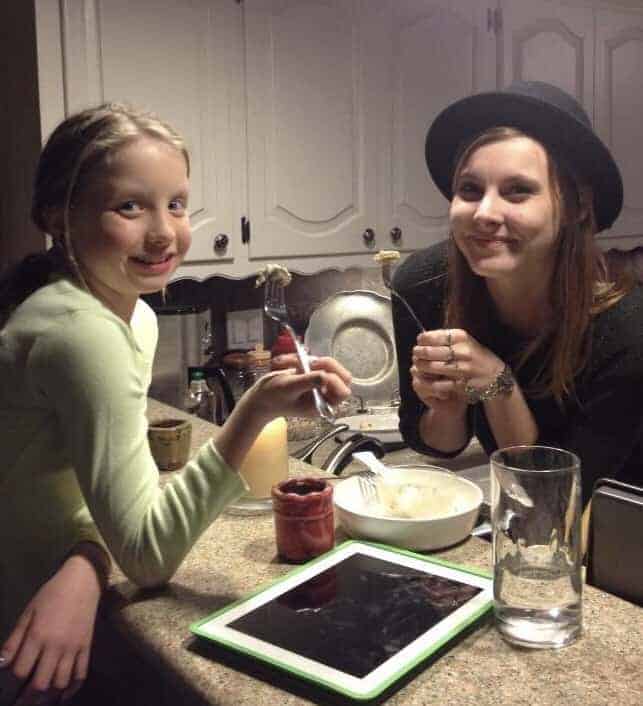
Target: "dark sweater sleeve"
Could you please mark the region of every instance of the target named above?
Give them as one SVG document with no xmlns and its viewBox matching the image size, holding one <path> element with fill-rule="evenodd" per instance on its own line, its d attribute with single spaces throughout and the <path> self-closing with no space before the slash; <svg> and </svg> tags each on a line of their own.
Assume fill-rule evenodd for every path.
<svg viewBox="0 0 643 706">
<path fill-rule="evenodd" d="M 444 304 L 446 295 L 447 269 L 447 242 L 442 242 L 424 250 L 413 253 L 401 264 L 395 273 L 393 286 L 409 303 L 422 322 L 427 331 L 444 327 Z M 400 422 L 399 426 L 402 437 L 412 449 L 422 454 L 445 458 L 457 456 L 466 446 L 448 453 L 432 448 L 424 443 L 419 433 L 419 421 L 426 408 L 412 388 L 410 372 L 413 348 L 420 332 L 417 325 L 404 306 L 393 295 L 392 307 L 399 377 L 401 403 L 399 411 Z"/>
<path fill-rule="evenodd" d="M 601 477 L 616 478 L 643 485 L 643 403 L 640 396 L 643 385 L 643 289 L 638 287 L 616 305 L 599 316 L 594 325 L 593 344 L 590 363 L 586 373 L 579 382 L 577 389 L 578 400 L 573 405 L 565 424 L 556 429 L 544 422 L 541 427 L 541 443 L 556 445 L 575 452 L 580 457 L 583 486 L 583 502 L 587 502 L 591 496 L 594 484 Z"/>
</svg>

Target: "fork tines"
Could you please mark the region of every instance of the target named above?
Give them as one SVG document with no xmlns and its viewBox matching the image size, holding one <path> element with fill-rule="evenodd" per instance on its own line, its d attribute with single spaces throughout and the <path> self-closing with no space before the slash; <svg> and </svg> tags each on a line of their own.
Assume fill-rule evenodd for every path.
<svg viewBox="0 0 643 706">
<path fill-rule="evenodd" d="M 363 498 L 368 504 L 373 503 L 377 503 L 379 500 L 377 485 L 374 474 L 369 475 L 361 474 L 357 476 L 361 494 Z"/>
</svg>

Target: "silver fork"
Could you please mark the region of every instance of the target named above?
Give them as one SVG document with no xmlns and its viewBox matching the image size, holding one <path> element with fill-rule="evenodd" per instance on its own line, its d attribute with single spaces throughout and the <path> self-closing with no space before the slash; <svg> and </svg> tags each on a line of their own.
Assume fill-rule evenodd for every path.
<svg viewBox="0 0 643 706">
<path fill-rule="evenodd" d="M 368 504 L 370 504 L 379 502 L 379 497 L 376 480 L 376 474 L 368 472 L 358 474 L 358 482 L 361 494 L 364 500 Z"/>
<path fill-rule="evenodd" d="M 367 470 L 359 472 L 358 476 L 358 480 L 362 496 L 367 504 L 375 502 L 379 502 L 379 496 L 377 484 L 377 479 L 382 477 L 388 472 L 388 468 L 370 451 L 364 452 L 356 452 L 352 454 L 352 458 L 367 466 Z"/>
<path fill-rule="evenodd" d="M 303 371 L 308 374 L 311 370 L 308 355 L 305 349 L 298 339 L 289 321 L 285 301 L 284 286 L 270 279 L 266 283 L 265 287 L 264 310 L 267 316 L 280 324 L 292 338 Z M 335 422 L 336 414 L 332 407 L 323 397 L 317 388 L 312 390 L 315 406 L 321 417 L 330 422 Z"/>
<path fill-rule="evenodd" d="M 384 261 L 381 266 L 382 268 L 382 277 L 385 285 L 392 295 L 396 297 L 404 306 L 417 325 L 420 331 L 423 332 L 426 330 L 419 318 L 405 298 L 396 291 L 392 284 L 393 263 L 390 261 Z"/>
</svg>

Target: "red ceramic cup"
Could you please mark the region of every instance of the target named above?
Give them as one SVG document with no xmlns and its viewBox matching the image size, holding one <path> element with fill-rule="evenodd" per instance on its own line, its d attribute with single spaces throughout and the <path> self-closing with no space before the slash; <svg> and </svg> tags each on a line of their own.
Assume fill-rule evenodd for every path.
<svg viewBox="0 0 643 706">
<path fill-rule="evenodd" d="M 334 547 L 334 522 L 332 498 L 333 488 L 327 481 L 321 479 L 305 478 L 294 478 L 282 482 L 272 487 L 272 497 L 278 554 L 284 559 L 291 562 L 302 562 L 320 555 Z"/>
</svg>

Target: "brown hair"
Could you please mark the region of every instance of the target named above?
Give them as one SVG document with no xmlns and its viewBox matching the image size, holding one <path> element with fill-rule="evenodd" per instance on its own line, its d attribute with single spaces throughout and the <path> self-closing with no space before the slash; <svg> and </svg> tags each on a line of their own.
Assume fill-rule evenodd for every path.
<svg viewBox="0 0 643 706">
<path fill-rule="evenodd" d="M 595 241 L 596 225 L 591 190 L 575 176 L 570 166 L 554 159 L 545 146 L 558 236 L 550 297 L 552 320 L 557 328 L 554 336 L 553 324 L 539 332 L 510 364 L 516 372 L 537 353 L 539 358 L 537 370 L 525 391 L 533 397 L 552 395 L 559 403 L 574 391 L 574 378 L 584 369 L 590 354 L 590 329 L 592 317 L 619 301 L 633 285 L 631 278 L 622 278 L 614 283 L 609 281 L 604 258 Z M 451 237 L 449 247 L 449 283 L 445 314 L 445 326 L 464 328 L 483 344 L 492 346 L 489 323 L 493 316 L 493 303 L 489 295 L 484 278 L 474 274 Z M 457 179 L 472 153 L 481 146 L 507 139 L 526 136 L 522 131 L 508 127 L 496 127 L 486 131 L 467 145 L 457 157 L 453 180 L 454 192 Z"/>
<path fill-rule="evenodd" d="M 117 151 L 140 137 L 150 137 L 175 147 L 184 156 L 189 174 L 190 160 L 186 144 L 177 131 L 152 113 L 140 111 L 121 103 L 108 103 L 76 113 L 64 120 L 51 134 L 40 156 L 36 171 L 31 213 L 32 220 L 44 233 L 49 231 L 51 214 L 57 210 L 63 214 L 63 233 L 54 235 L 54 246 L 46 252 L 29 255 L 12 270 L 0 283 L 0 325 L 4 324 L 13 310 L 32 293 L 47 283 L 54 272 L 64 272 L 86 288 L 85 282 L 75 257 L 69 225 L 70 210 L 82 189 L 87 187 L 99 168 L 105 166 Z"/>
</svg>

